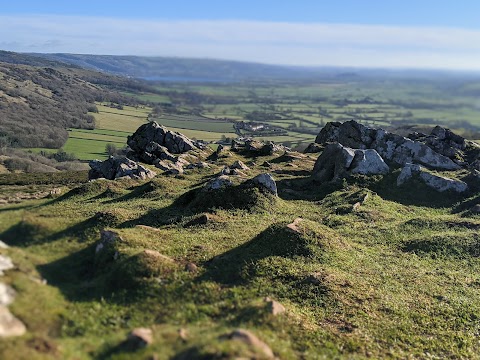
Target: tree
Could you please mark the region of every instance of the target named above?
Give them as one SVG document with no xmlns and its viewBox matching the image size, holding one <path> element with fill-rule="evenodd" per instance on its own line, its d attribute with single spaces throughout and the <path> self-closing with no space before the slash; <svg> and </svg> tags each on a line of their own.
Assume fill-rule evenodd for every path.
<svg viewBox="0 0 480 360">
<path fill-rule="evenodd" d="M 116 154 L 117 150 L 116 146 L 113 144 L 112 143 L 108 143 L 105 148 L 106 153 L 110 156 Z"/>
</svg>

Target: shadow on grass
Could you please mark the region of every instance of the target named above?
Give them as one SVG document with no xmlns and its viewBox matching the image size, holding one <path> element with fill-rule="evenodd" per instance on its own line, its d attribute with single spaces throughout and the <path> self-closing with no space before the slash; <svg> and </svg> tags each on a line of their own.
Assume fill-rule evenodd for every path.
<svg viewBox="0 0 480 360">
<path fill-rule="evenodd" d="M 263 259 L 270 257 L 274 257 L 293 258 L 298 256 L 313 259 L 318 256 L 322 249 L 318 244 L 311 243 L 308 239 L 287 229 L 286 226 L 277 224 L 269 227 L 254 238 L 248 242 L 210 260 L 206 265 L 208 270 L 200 279 L 203 280 L 212 280 L 223 284 L 234 285 L 246 283 L 251 279 L 256 276 L 256 264 Z"/>
</svg>

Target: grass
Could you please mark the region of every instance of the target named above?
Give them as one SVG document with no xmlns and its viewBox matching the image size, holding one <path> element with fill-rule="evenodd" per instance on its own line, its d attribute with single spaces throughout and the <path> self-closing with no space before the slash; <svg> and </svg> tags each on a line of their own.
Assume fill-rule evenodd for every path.
<svg viewBox="0 0 480 360">
<path fill-rule="evenodd" d="M 7 252 L 19 267 L 7 273 L 5 280 L 19 293 L 11 311 L 26 323 L 29 331 L 24 337 L 2 341 L 1 359 L 40 358 L 112 359 L 147 358 L 156 355 L 159 359 L 225 356 L 252 357 L 252 349 L 219 338 L 236 328 L 247 328 L 268 344 L 280 359 L 349 358 L 475 358 L 480 350 L 477 339 L 480 304 L 480 265 L 477 233 L 480 226 L 480 218 L 459 210 L 469 208 L 462 205 L 478 202 L 478 194 L 469 194 L 470 198 L 439 196 L 423 188 L 397 189 L 389 177 L 366 180 L 358 178 L 336 185 L 311 184 L 302 172 L 313 168 L 314 156 L 294 161 L 294 169 L 269 157 L 256 158 L 257 163 L 272 161 L 280 197 L 274 200 L 240 189 L 201 199 L 198 188 L 224 165 L 243 158 L 235 154 L 209 169 L 196 170 L 176 178 L 160 175 L 148 182 L 122 181 L 99 181 L 85 184 L 58 198 L 26 202 L 0 209 L 0 238 L 12 246 Z M 133 353 L 124 352 L 121 344 L 127 333 L 137 326 L 151 327 L 154 333 L 154 345 Z M 95 247 L 104 228 L 119 232 L 123 240 L 102 256 L 95 255 Z M 263 299 L 267 295 L 286 306 L 287 313 L 274 317 L 266 311 Z M 184 225 L 204 211 L 215 214 L 209 224 L 190 227 Z M 298 233 L 287 231 L 285 226 L 299 216 L 303 218 Z M 21 174 L 25 187 L 37 184 L 37 175 Z M 200 268 L 195 274 L 184 271 L 186 262 L 194 262 Z M 146 249 L 156 251 L 176 260 L 168 263 Z M 351 207 L 368 193 L 370 197 L 354 212 Z M 179 339 L 178 328 L 187 330 L 188 340 Z M 248 171 L 249 178 L 263 171 L 260 166 Z M 30 278 L 47 279 L 47 285 L 41 285 Z M 64 174 L 81 182 L 86 180 L 82 176 Z M 117 252 L 116 260 L 108 255 Z"/>
</svg>

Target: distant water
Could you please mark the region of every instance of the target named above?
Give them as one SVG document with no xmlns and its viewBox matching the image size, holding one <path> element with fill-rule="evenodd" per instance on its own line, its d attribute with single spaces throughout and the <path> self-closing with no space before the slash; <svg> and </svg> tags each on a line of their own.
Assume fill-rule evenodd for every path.
<svg viewBox="0 0 480 360">
<path fill-rule="evenodd" d="M 155 81 L 176 82 L 229 82 L 233 81 L 233 80 L 217 78 L 195 77 L 170 76 L 152 76 L 148 77 L 142 77 L 140 78 L 149 81 Z"/>
</svg>

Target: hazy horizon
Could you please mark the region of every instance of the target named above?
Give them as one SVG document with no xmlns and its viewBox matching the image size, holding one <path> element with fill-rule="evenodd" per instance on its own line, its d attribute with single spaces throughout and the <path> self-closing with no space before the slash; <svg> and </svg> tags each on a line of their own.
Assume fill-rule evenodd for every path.
<svg viewBox="0 0 480 360">
<path fill-rule="evenodd" d="M 230 7 L 215 1 L 203 2 L 203 9 L 190 0 L 174 4 L 157 4 L 144 0 L 140 0 L 132 4 L 116 4 L 108 0 L 96 5 L 91 0 L 79 4 L 63 4 L 57 1 L 48 1 L 39 5 L 32 1 L 23 1 L 18 4 L 8 4 L 0 17 L 0 49 L 28 53 L 55 53 L 148 56 L 227 60 L 287 66 L 405 69 L 479 71 L 480 67 L 480 28 L 471 17 L 480 10 L 480 4 L 470 1 L 464 2 L 460 8 L 441 1 L 423 1 L 420 5 L 413 1 L 395 2 L 381 5 L 372 1 L 363 2 L 361 6 L 352 0 L 327 5 L 305 0 L 289 6 L 268 1 L 261 2 L 247 1 Z"/>
</svg>

